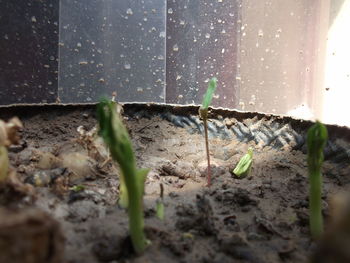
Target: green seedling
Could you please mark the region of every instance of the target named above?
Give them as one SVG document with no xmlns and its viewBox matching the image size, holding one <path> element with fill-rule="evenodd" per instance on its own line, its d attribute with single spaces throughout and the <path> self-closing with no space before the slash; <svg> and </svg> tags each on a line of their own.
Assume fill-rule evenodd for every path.
<svg viewBox="0 0 350 263">
<path fill-rule="evenodd" d="M 215 92 L 217 85 L 217 78 L 213 77 L 209 82 L 209 84 L 205 95 L 203 99 L 202 105 L 199 109 L 199 115 L 202 119 L 204 124 L 205 140 L 207 159 L 207 186 L 211 186 L 211 182 L 210 161 L 209 147 L 208 134 L 208 127 L 207 123 L 208 113 L 208 108 L 212 100 L 214 92 Z"/>
<path fill-rule="evenodd" d="M 127 209 L 129 204 L 127 188 L 125 182 L 123 171 L 120 171 L 119 176 L 119 194 L 118 205 L 122 208 Z M 113 91 L 112 96 L 111 103 L 113 103 L 115 110 L 113 111 L 118 117 L 118 118 L 122 119 L 121 115 L 123 111 L 123 109 L 121 105 L 117 103 L 116 99 L 117 95 L 117 93 Z"/>
<path fill-rule="evenodd" d="M 83 185 L 75 185 L 69 189 L 75 192 L 80 192 L 85 190 L 85 186 Z"/>
<path fill-rule="evenodd" d="M 157 217 L 161 220 L 164 220 L 165 216 L 164 201 L 163 197 L 164 191 L 163 184 L 160 184 L 160 197 L 156 202 L 156 213 Z"/>
<path fill-rule="evenodd" d="M 238 177 L 244 177 L 248 175 L 251 169 L 252 164 L 253 160 L 253 149 L 249 147 L 248 151 L 240 160 L 233 171 L 234 174 Z"/>
<path fill-rule="evenodd" d="M 118 203 L 119 207 L 124 208 L 122 209 L 127 209 L 129 204 L 128 191 L 125 182 L 124 176 L 121 170 L 119 173 L 119 196 Z"/>
<path fill-rule="evenodd" d="M 189 232 L 186 232 L 182 234 L 182 238 L 185 239 L 189 239 L 194 240 L 194 238 L 195 238 L 193 234 Z"/>
<path fill-rule="evenodd" d="M 132 144 L 128 132 L 119 115 L 116 111 L 115 102 L 104 99 L 98 105 L 97 113 L 99 122 L 99 134 L 104 140 L 110 151 L 112 157 L 119 165 L 125 184 L 127 190 L 128 198 L 129 229 L 132 242 L 135 251 L 138 255 L 143 252 L 149 243 L 145 236 L 144 231 L 143 204 L 144 185 L 146 177 L 149 171 L 148 169 L 136 169 L 136 163 L 135 156 L 132 148 Z"/>
<path fill-rule="evenodd" d="M 119 181 L 119 198 L 118 203 L 120 207 L 125 209 L 128 208 L 129 201 L 128 196 L 128 191 L 125 182 L 124 176 L 122 172 L 120 172 Z"/>
<path fill-rule="evenodd" d="M 0 148 L 0 182 L 1 182 L 5 181 L 8 175 L 9 163 L 8 152 L 6 148 L 6 147 L 1 145 Z"/>
<path fill-rule="evenodd" d="M 318 121 L 307 131 L 307 158 L 310 189 L 309 196 L 309 211 L 310 215 L 309 220 L 311 234 L 314 239 L 318 239 L 322 235 L 323 231 L 322 204 L 321 196 L 322 194 L 322 180 L 321 169 L 324 158 L 323 151 L 326 144 L 328 138 L 328 134 L 327 129 L 323 124 Z"/>
</svg>

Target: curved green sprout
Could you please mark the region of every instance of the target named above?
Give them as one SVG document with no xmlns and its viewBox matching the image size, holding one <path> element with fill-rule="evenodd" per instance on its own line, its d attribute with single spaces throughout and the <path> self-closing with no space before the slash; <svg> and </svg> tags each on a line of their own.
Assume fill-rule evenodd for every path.
<svg viewBox="0 0 350 263">
<path fill-rule="evenodd" d="M 318 239 L 322 235 L 323 231 L 322 204 L 321 196 L 322 194 L 322 184 L 321 169 L 324 158 L 323 151 L 326 144 L 328 138 L 328 134 L 327 129 L 323 124 L 318 121 L 308 130 L 307 137 L 307 146 L 308 150 L 307 157 L 308 168 L 310 188 L 309 197 L 309 207 L 310 215 L 309 219 L 310 227 L 311 234 L 314 239 Z"/>
<path fill-rule="evenodd" d="M 131 141 L 128 132 L 116 111 L 116 103 L 103 98 L 103 100 L 98 104 L 97 112 L 99 123 L 99 133 L 102 137 L 109 148 L 112 157 L 119 165 L 127 189 L 128 197 L 128 203 L 129 225 L 131 239 L 136 253 L 141 254 L 145 249 L 149 242 L 146 238 L 144 232 L 143 203 L 144 183 L 149 169 L 137 169 Z"/>
<path fill-rule="evenodd" d="M 161 200 L 157 200 L 156 205 L 156 213 L 157 217 L 161 220 L 164 220 L 165 216 L 165 211 L 164 204 Z"/>
<path fill-rule="evenodd" d="M 253 160 L 253 149 L 249 147 L 248 151 L 240 160 L 233 171 L 234 174 L 239 177 L 244 177 L 248 175 L 251 169 L 252 164 Z"/>
<path fill-rule="evenodd" d="M 156 213 L 157 217 L 161 220 L 164 220 L 165 216 L 164 199 L 163 200 L 164 191 L 163 184 L 160 184 L 160 196 L 158 200 L 157 198 L 156 205 Z"/>
<path fill-rule="evenodd" d="M 204 109 L 208 110 L 209 105 L 210 105 L 215 91 L 217 86 L 217 78 L 215 77 L 213 77 L 209 82 L 207 90 L 205 95 L 203 99 L 202 105 L 202 109 Z"/>
<path fill-rule="evenodd" d="M 1 145 L 0 146 L 0 182 L 4 182 L 8 175 L 9 163 L 8 152 L 5 146 Z"/>
<path fill-rule="evenodd" d="M 217 79 L 218 78 L 214 77 L 209 81 L 208 87 L 203 99 L 202 105 L 199 109 L 199 114 L 202 119 L 203 119 L 205 135 L 206 148 L 207 160 L 208 164 L 207 165 L 207 186 L 211 186 L 210 161 L 209 147 L 208 136 L 208 131 L 207 122 L 208 112 L 208 108 L 211 102 L 215 91 L 217 86 Z"/>
<path fill-rule="evenodd" d="M 120 184 L 119 189 L 119 198 L 118 203 L 120 207 L 126 209 L 128 208 L 129 200 L 128 195 L 128 191 L 125 182 L 124 176 L 122 172 L 120 172 L 119 181 Z"/>
</svg>

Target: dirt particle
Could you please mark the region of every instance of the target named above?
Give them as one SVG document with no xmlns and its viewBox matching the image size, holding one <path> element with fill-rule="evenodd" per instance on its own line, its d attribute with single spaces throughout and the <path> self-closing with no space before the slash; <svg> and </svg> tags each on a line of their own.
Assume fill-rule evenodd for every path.
<svg viewBox="0 0 350 263">
<path fill-rule="evenodd" d="M 249 205 L 256 206 L 259 202 L 253 198 L 247 190 L 240 188 L 236 188 L 238 189 L 222 190 L 217 192 L 215 198 L 217 201 L 222 202 L 226 205 L 229 205 L 236 204 L 239 206 L 245 206 Z"/>
<path fill-rule="evenodd" d="M 194 230 L 203 235 L 212 235 L 217 232 L 215 227 L 212 208 L 209 199 L 201 195 L 197 195 L 196 205 L 198 209 L 194 209 L 192 205 L 185 206 L 181 206 L 177 207 L 177 214 L 180 216 L 176 223 L 176 227 L 183 231 L 187 231 Z"/>
</svg>

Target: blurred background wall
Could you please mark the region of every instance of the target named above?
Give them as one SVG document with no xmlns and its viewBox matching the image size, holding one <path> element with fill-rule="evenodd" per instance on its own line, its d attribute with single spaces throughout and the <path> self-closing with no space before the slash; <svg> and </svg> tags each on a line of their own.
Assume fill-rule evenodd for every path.
<svg viewBox="0 0 350 263">
<path fill-rule="evenodd" d="M 349 81 L 350 58 L 348 26 L 350 22 L 350 0 L 274 0 L 256 1 L 248 0 L 218 1 L 170 0 L 137 1 L 89 0 L 84 1 L 52 0 L 44 1 L 36 0 L 22 1 L 0 0 L 0 105 L 20 103 L 90 103 L 98 101 L 99 97 L 117 91 L 119 100 L 123 102 L 153 102 L 187 104 L 200 104 L 210 77 L 215 76 L 219 78 L 219 85 L 213 104 L 217 106 L 270 113 L 290 115 L 303 118 L 317 118 L 329 123 L 350 125 L 346 113 L 349 109 L 347 99 L 350 92 Z"/>
</svg>

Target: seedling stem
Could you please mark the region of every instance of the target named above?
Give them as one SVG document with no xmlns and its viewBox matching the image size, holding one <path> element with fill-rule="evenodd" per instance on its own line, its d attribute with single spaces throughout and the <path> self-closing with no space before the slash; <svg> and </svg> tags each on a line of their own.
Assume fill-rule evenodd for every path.
<svg viewBox="0 0 350 263">
<path fill-rule="evenodd" d="M 207 186 L 211 186 L 211 175 L 210 166 L 211 168 L 210 161 L 209 145 L 208 132 L 208 125 L 207 121 L 208 117 L 208 108 L 212 100 L 212 98 L 217 86 L 217 80 L 214 76 L 209 82 L 208 88 L 204 97 L 202 105 L 199 110 L 199 114 L 200 116 L 203 120 L 205 136 L 206 153 L 207 157 Z"/>
<path fill-rule="evenodd" d="M 322 193 L 322 179 L 321 170 L 322 164 L 324 159 L 323 150 L 326 144 L 328 138 L 328 134 L 327 129 L 323 124 L 318 121 L 308 130 L 307 136 L 307 140 L 308 154 L 307 158 L 310 188 L 309 197 L 309 208 L 310 214 L 309 218 L 310 228 L 311 234 L 314 239 L 318 239 L 322 235 L 323 231 L 322 205 L 322 201 L 321 197 Z"/>
<path fill-rule="evenodd" d="M 116 113 L 115 102 L 103 99 L 98 106 L 98 116 L 100 128 L 99 132 L 108 147 L 109 147 L 112 158 L 118 163 L 126 186 L 128 197 L 128 209 L 130 234 L 134 249 L 137 254 L 143 253 L 149 242 L 146 238 L 144 232 L 143 204 L 144 184 L 148 170 L 149 169 L 137 169 L 134 155 L 130 138 L 126 128 L 123 123 L 118 113 Z"/>
</svg>

